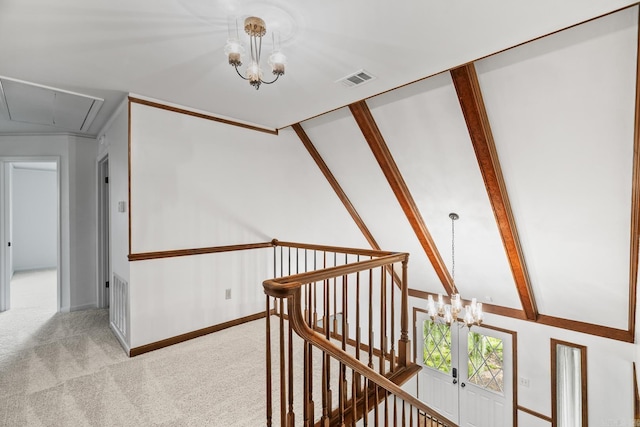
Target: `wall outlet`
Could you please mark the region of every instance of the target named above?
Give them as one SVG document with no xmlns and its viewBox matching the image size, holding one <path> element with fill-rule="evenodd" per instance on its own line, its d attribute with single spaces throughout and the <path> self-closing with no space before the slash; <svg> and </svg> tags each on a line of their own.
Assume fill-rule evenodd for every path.
<svg viewBox="0 0 640 427">
<path fill-rule="evenodd" d="M 231 299 L 231 289 L 226 289 L 225 292 L 225 299 L 227 300 Z"/>
<path fill-rule="evenodd" d="M 520 377 L 519 378 L 519 385 L 523 387 L 530 387 L 530 381 L 528 378 Z"/>
</svg>

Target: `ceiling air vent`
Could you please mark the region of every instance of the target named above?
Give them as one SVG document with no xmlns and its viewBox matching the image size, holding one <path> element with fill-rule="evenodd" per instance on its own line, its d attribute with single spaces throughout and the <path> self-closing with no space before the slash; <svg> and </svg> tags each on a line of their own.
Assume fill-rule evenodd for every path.
<svg viewBox="0 0 640 427">
<path fill-rule="evenodd" d="M 87 132 L 103 103 L 103 99 L 6 77 L 0 76 L 0 93 L 4 98 L 10 120 L 20 122 L 53 126 L 70 131 L 80 131 Z"/>
<path fill-rule="evenodd" d="M 365 70 L 360 70 L 358 71 L 338 80 L 342 84 L 347 87 L 352 87 L 361 85 L 377 78 Z"/>
</svg>

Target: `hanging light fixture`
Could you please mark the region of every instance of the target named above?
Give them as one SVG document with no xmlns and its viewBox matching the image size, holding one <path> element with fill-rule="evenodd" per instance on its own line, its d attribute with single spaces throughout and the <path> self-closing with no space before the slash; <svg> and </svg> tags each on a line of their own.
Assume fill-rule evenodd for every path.
<svg viewBox="0 0 640 427">
<path fill-rule="evenodd" d="M 450 297 L 450 304 L 445 304 L 442 294 L 438 294 L 437 303 L 430 294 L 428 297 L 427 304 L 428 314 L 434 322 L 438 318 L 448 325 L 460 321 L 468 327 L 482 324 L 483 318 L 482 303 L 478 303 L 475 297 L 472 299 L 471 304 L 464 307 L 464 314 L 461 320 L 459 317 L 463 310 L 462 301 L 459 294 L 457 293 Z M 459 219 L 459 215 L 455 213 L 450 213 L 449 218 L 451 219 L 452 235 L 452 242 L 451 246 L 452 254 L 452 266 L 451 270 L 453 283 L 455 283 L 455 221 Z"/>
<path fill-rule="evenodd" d="M 257 91 L 261 84 L 272 84 L 281 76 L 285 74 L 286 57 L 280 50 L 280 41 L 275 32 L 272 31 L 273 50 L 268 62 L 275 77 L 272 81 L 263 81 L 263 73 L 260 65 L 262 45 L 262 39 L 266 34 L 266 25 L 263 19 L 253 16 L 244 19 L 244 30 L 249 37 L 250 53 L 250 62 L 246 69 L 246 76 L 243 76 L 238 67 L 242 66 L 243 55 L 245 50 L 239 36 L 237 21 L 235 23 L 235 34 L 231 34 L 225 47 L 225 51 L 230 65 L 234 67 L 238 75 L 243 79 L 248 81 Z"/>
</svg>

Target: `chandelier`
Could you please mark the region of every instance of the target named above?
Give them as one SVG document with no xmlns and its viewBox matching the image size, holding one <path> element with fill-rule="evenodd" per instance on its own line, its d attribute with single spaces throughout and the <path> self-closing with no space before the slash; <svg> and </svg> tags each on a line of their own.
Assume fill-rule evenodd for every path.
<svg viewBox="0 0 640 427">
<path fill-rule="evenodd" d="M 244 24 L 244 30 L 249 35 L 250 55 L 250 62 L 246 69 L 246 76 L 243 76 L 238 67 L 242 66 L 243 55 L 245 50 L 243 44 L 240 40 L 238 32 L 238 27 L 236 21 L 235 37 L 229 37 L 225 49 L 229 64 L 233 66 L 240 77 L 249 82 L 257 91 L 261 84 L 272 84 L 281 76 L 285 74 L 286 57 L 280 50 L 279 43 L 274 32 L 272 31 L 273 51 L 269 58 L 269 63 L 274 79 L 270 81 L 263 80 L 263 73 L 260 65 L 262 45 L 262 39 L 266 32 L 266 25 L 263 19 L 252 16 L 245 19 Z"/>
<path fill-rule="evenodd" d="M 432 295 L 428 295 L 427 306 L 428 314 L 433 321 L 440 319 L 448 325 L 460 321 L 468 327 L 482 324 L 483 318 L 482 303 L 478 303 L 474 297 L 469 305 L 464 306 L 464 314 L 461 320 L 459 317 L 463 310 L 462 300 L 459 294 L 457 293 L 451 296 L 449 304 L 445 304 L 442 294 L 438 294 L 438 298 L 437 302 L 433 299 Z M 455 213 L 448 214 L 452 224 L 452 280 L 455 282 L 455 221 L 459 219 L 459 215 Z"/>
</svg>

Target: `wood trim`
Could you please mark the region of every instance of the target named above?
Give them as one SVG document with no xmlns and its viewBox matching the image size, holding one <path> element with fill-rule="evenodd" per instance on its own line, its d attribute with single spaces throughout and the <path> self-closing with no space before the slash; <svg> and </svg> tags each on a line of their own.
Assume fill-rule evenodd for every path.
<svg viewBox="0 0 640 427">
<path fill-rule="evenodd" d="M 638 380 L 637 375 L 636 364 L 637 363 L 633 362 L 633 378 L 634 400 L 634 420 L 636 423 L 636 425 L 640 425 L 639 420 L 640 422 L 640 392 L 638 386 Z"/>
<path fill-rule="evenodd" d="M 137 261 L 167 258 L 171 258 L 215 253 L 247 250 L 263 248 L 269 248 L 274 245 L 270 242 L 263 243 L 246 244 L 221 246 L 175 250 L 152 252 L 129 254 L 128 257 L 129 261 Z"/>
<path fill-rule="evenodd" d="M 640 9 L 639 7 L 638 26 L 637 63 L 636 76 L 636 89 L 635 110 L 634 133 L 633 173 L 632 182 L 632 192 L 630 242 L 630 267 L 629 290 L 629 307 L 628 328 L 632 336 L 636 336 L 635 335 L 637 300 L 637 285 L 639 246 L 640 232 Z"/>
<path fill-rule="evenodd" d="M 483 312 L 508 317 L 523 320 L 527 320 L 524 312 L 521 310 L 485 303 L 483 301 Z M 438 294 L 409 288 L 409 296 L 422 299 L 427 299 L 429 295 L 437 298 Z M 464 300 L 466 302 L 470 301 Z"/>
<path fill-rule="evenodd" d="M 353 205 L 333 174 L 330 170 L 306 133 L 300 123 L 295 123 L 292 127 L 326 179 L 335 192 L 338 197 L 345 207 L 371 247 L 376 250 L 381 249 L 370 231 Z"/>
<path fill-rule="evenodd" d="M 535 320 L 538 314 L 537 308 L 518 235 L 515 221 L 512 212 L 506 187 L 502 173 L 498 156 L 476 71 L 474 65 L 471 63 L 450 71 L 478 163 L 493 210 L 511 269 L 520 300 L 527 319 Z"/>
<path fill-rule="evenodd" d="M 350 110 L 388 182 L 415 233 L 441 282 L 447 294 L 451 295 L 457 292 L 455 285 L 448 271 L 428 230 L 419 210 L 385 141 L 365 101 L 361 101 L 348 106 Z"/>
<path fill-rule="evenodd" d="M 128 189 L 127 188 L 128 195 L 128 204 L 127 208 L 128 220 L 128 252 L 131 253 L 132 251 L 132 239 L 131 206 L 131 169 L 132 164 L 131 160 L 132 144 L 132 140 L 131 136 L 132 130 L 131 119 L 132 115 L 131 102 L 130 99 L 127 103 L 128 113 L 128 151 L 127 155 L 128 167 L 128 174 L 127 181 Z"/>
<path fill-rule="evenodd" d="M 522 406 L 517 406 L 517 410 L 521 411 L 533 416 L 541 419 L 550 423 L 552 422 L 552 418 Z"/>
<path fill-rule="evenodd" d="M 215 325 L 190 332 L 155 342 L 130 349 L 129 356 L 133 357 L 179 343 L 206 335 L 256 320 L 266 317 L 264 312 L 258 313 Z M 269 314 L 274 314 L 274 310 L 273 308 Z"/>
<path fill-rule="evenodd" d="M 550 326 L 601 337 L 613 339 L 620 341 L 632 343 L 634 342 L 634 336 L 629 331 L 583 322 L 568 319 L 564 319 L 546 315 L 540 315 L 536 321 L 536 322 L 544 325 Z"/>
<path fill-rule="evenodd" d="M 397 252 L 362 249 L 343 247 L 322 245 L 293 242 L 280 241 L 275 239 L 271 241 L 274 246 L 279 246 L 313 250 L 348 254 L 377 257 L 397 254 Z"/>
<path fill-rule="evenodd" d="M 487 313 L 528 321 L 539 324 L 601 337 L 632 343 L 634 342 L 634 336 L 630 331 L 572 320 L 545 315 L 540 314 L 536 320 L 527 319 L 523 311 L 506 307 L 483 303 L 483 310 Z M 409 296 L 417 298 L 426 299 L 430 295 L 437 296 L 437 294 L 429 292 L 413 289 L 409 289 Z"/>
<path fill-rule="evenodd" d="M 269 129 L 244 123 L 218 117 L 208 114 L 192 111 L 147 100 L 138 98 L 133 96 L 129 96 L 129 101 L 135 103 L 173 112 L 225 124 L 239 127 L 247 129 L 266 133 L 274 135 L 278 135 L 278 129 Z"/>
<path fill-rule="evenodd" d="M 557 356 L 556 349 L 558 344 L 567 346 L 579 349 L 581 353 L 581 378 L 582 400 L 582 427 L 588 427 L 588 395 L 587 372 L 587 347 L 582 345 L 572 343 L 551 338 L 551 388 L 552 424 L 553 427 L 557 427 L 557 394 L 556 390 L 557 372 Z"/>
</svg>

